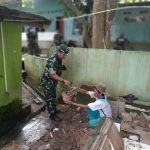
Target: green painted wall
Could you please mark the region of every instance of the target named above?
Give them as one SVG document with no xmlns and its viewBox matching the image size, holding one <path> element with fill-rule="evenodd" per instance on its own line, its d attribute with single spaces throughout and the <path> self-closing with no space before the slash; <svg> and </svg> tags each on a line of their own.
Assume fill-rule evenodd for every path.
<svg viewBox="0 0 150 150">
<path fill-rule="evenodd" d="M 41 74 L 43 73 L 44 67 L 46 63 L 46 59 L 41 59 L 43 58 L 38 59 L 40 58 L 35 56 L 29 55 L 24 55 L 25 61 L 25 67 L 27 71 L 27 72 L 30 76 L 30 77 L 32 80 L 33 81 L 36 83 L 39 83 L 40 81 Z"/>
<path fill-rule="evenodd" d="M 2 22 L 3 30 L 4 44 L 4 48 L 5 54 L 3 54 L 2 47 L 2 39 L 0 35 L 0 76 L 1 74 L 0 81 L 0 103 L 0 107 L 6 105 L 11 102 L 15 99 L 19 99 L 21 100 L 21 59 L 21 26 L 17 23 Z M 3 55 L 5 55 L 6 69 L 6 77 L 7 85 L 5 84 L 4 75 L 5 77 L 4 68 L 4 59 Z M 8 89 L 8 94 L 7 94 L 5 89 L 6 85 Z M 1 33 L 1 28 L 0 31 Z"/>
<path fill-rule="evenodd" d="M 108 91 L 111 96 L 115 96 L 127 94 L 132 93 L 139 97 L 140 99 L 150 101 L 150 53 L 141 51 L 122 51 L 108 50 L 92 49 L 88 49 L 74 48 L 66 58 L 65 63 L 68 69 L 63 75 L 64 77 L 68 79 L 74 83 L 74 85 L 79 84 L 83 84 L 104 83 L 108 87 Z M 25 64 L 28 72 L 29 72 L 33 79 L 41 76 L 41 72 L 43 71 L 46 60 L 43 65 L 43 59 L 37 61 L 42 65 L 35 63 L 36 59 L 40 59 L 27 55 Z M 36 77 L 32 76 L 36 74 Z"/>
<path fill-rule="evenodd" d="M 0 136 L 1 136 L 6 133 L 14 127 L 20 115 L 21 105 L 21 91 L 22 93 L 21 86 L 21 25 L 17 23 L 7 22 L 0 22 L 0 126 L 1 124 L 0 131 Z M 6 66 L 6 69 L 4 69 L 4 66 Z"/>
</svg>

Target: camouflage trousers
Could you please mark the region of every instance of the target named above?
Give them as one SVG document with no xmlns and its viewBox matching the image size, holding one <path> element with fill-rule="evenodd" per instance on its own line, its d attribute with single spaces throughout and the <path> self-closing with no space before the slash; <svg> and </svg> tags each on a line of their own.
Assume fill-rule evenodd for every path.
<svg viewBox="0 0 150 150">
<path fill-rule="evenodd" d="M 49 112 L 50 115 L 56 114 L 56 88 L 47 89 L 45 88 L 44 90 L 45 104 L 46 107 L 48 112 Z"/>
<path fill-rule="evenodd" d="M 40 50 L 37 42 L 35 41 L 29 41 L 28 44 L 28 52 L 31 56 L 32 55 L 40 56 L 41 52 L 41 50 Z"/>
</svg>

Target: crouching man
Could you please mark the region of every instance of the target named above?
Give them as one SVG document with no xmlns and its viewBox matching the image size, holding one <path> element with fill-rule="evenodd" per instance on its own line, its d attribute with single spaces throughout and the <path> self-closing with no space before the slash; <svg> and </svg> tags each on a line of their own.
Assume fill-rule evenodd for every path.
<svg viewBox="0 0 150 150">
<path fill-rule="evenodd" d="M 89 124 L 88 124 L 90 128 L 92 128 L 96 126 L 100 121 L 102 117 L 112 117 L 112 113 L 111 108 L 106 98 L 106 88 L 102 85 L 98 85 L 94 86 L 94 91 L 88 91 L 84 89 L 80 89 L 79 92 L 85 94 L 92 96 L 90 97 L 95 99 L 95 102 L 90 103 L 86 105 L 77 103 L 71 101 L 70 104 L 80 107 L 84 108 L 88 108 L 86 110 L 88 114 L 89 120 Z"/>
</svg>

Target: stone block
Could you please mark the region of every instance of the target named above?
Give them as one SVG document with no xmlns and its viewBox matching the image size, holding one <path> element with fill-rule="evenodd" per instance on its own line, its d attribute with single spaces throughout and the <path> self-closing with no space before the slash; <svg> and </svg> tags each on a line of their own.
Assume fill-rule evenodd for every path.
<svg viewBox="0 0 150 150">
<path fill-rule="evenodd" d="M 121 117 L 120 118 L 122 117 L 121 113 L 125 111 L 125 102 L 119 101 L 109 101 L 110 106 L 112 110 L 112 114 L 113 118 Z"/>
<path fill-rule="evenodd" d="M 123 112 L 121 113 L 123 121 L 128 121 L 132 122 L 132 117 L 129 113 L 125 112 Z"/>
</svg>

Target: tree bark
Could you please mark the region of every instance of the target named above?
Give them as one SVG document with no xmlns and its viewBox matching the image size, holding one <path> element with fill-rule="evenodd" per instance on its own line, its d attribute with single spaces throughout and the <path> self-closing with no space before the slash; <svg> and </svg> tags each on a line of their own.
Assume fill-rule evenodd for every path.
<svg viewBox="0 0 150 150">
<path fill-rule="evenodd" d="M 104 40 L 103 42 L 104 36 L 104 32 L 105 34 L 104 29 L 105 31 L 104 25 L 104 21 L 105 17 L 103 12 L 102 14 L 97 14 L 93 16 L 93 23 L 92 36 L 93 34 L 92 39 L 92 47 L 95 48 L 104 48 Z M 94 0 L 93 9 L 93 13 L 99 12 L 100 11 L 105 10 L 105 1 L 103 0 Z"/>
<path fill-rule="evenodd" d="M 83 26 L 83 40 L 87 46 L 87 47 L 100 48 L 109 48 L 110 38 L 110 32 L 111 20 L 112 22 L 114 12 L 109 12 L 105 13 L 97 14 L 92 17 L 92 21 L 89 23 L 85 18 L 80 18 L 80 20 Z M 119 0 L 94 0 L 93 9 L 93 13 L 100 12 L 98 11 L 108 10 L 115 7 L 118 1 Z M 64 4 L 66 4 L 67 7 L 73 11 L 76 16 L 78 16 L 82 15 L 80 11 L 77 8 L 71 0 L 62 0 Z M 90 24 L 92 22 L 93 25 L 91 27 Z M 91 31 L 92 29 L 92 33 L 91 35 Z M 92 37 L 92 41 L 91 39 Z"/>
<path fill-rule="evenodd" d="M 95 48 L 107 48 L 105 49 L 109 48 L 110 38 L 110 30 L 111 22 L 113 18 L 113 14 L 115 14 L 112 12 L 106 12 L 108 13 L 103 13 L 97 14 L 93 16 L 93 25 L 92 36 L 93 34 L 92 39 L 92 47 Z M 118 1 L 119 0 L 94 0 L 93 9 L 93 13 L 94 13 L 102 11 L 111 9 L 115 7 Z"/>
</svg>

